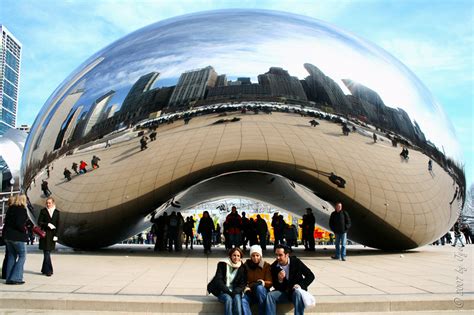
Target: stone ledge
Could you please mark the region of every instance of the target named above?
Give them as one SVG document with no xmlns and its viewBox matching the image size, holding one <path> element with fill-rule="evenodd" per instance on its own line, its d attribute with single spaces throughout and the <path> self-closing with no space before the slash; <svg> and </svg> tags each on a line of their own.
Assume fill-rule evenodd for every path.
<svg viewBox="0 0 474 315">
<path fill-rule="evenodd" d="M 224 307 L 212 296 L 187 296 L 183 297 L 173 296 L 85 294 L 30 293 L 2 292 L 0 299 L 0 309 L 31 310 L 59 310 L 82 311 L 108 311 L 160 313 L 189 313 L 212 314 L 222 314 Z M 358 296 L 326 296 L 317 298 L 317 306 L 309 309 L 304 313 L 310 314 L 314 313 L 373 312 L 438 311 L 474 310 L 474 294 L 470 293 L 460 297 L 463 304 L 460 308 L 454 302 L 454 298 L 459 296 L 442 294 L 434 295 Z M 291 305 L 278 305 L 278 314 L 293 314 Z"/>
</svg>

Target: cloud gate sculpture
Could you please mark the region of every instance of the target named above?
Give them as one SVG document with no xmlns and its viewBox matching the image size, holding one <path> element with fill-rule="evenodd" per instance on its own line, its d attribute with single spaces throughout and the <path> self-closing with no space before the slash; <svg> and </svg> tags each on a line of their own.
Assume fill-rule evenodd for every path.
<svg viewBox="0 0 474 315">
<path fill-rule="evenodd" d="M 464 200 L 465 182 L 459 147 L 452 127 L 440 106 L 413 73 L 388 53 L 360 38 L 323 22 L 306 17 L 273 11 L 225 10 L 198 13 L 165 20 L 133 32 L 95 54 L 70 75 L 52 94 L 37 116 L 26 143 L 22 163 L 23 187 L 31 203 L 31 213 L 35 219 L 46 201 L 40 185 L 45 180 L 63 215 L 59 229 L 60 243 L 77 248 L 96 248 L 111 245 L 148 227 L 151 215 L 172 209 L 185 209 L 204 201 L 218 198 L 240 196 L 262 201 L 301 216 L 308 207 L 312 208 L 318 224 L 328 229 L 328 219 L 335 203 L 341 201 L 354 221 L 348 237 L 361 244 L 383 249 L 411 249 L 440 238 L 453 225 Z M 82 161 L 86 163 L 85 172 L 78 168 Z M 64 175 L 65 168 L 72 173 L 69 179 Z M 431 159 L 432 171 L 427 169 Z"/>
</svg>

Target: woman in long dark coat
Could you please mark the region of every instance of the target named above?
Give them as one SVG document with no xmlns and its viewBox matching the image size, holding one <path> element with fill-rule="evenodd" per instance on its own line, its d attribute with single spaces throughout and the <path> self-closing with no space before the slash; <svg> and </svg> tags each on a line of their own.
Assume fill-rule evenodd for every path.
<svg viewBox="0 0 474 315">
<path fill-rule="evenodd" d="M 44 238 L 40 238 L 39 245 L 39 249 L 43 250 L 44 256 L 41 273 L 47 276 L 51 276 L 53 273 L 53 268 L 51 260 L 51 251 L 55 249 L 55 245 L 57 240 L 57 228 L 59 223 L 60 213 L 56 208 L 54 199 L 50 197 L 46 200 L 46 207 L 41 210 L 38 219 L 38 224 L 41 228 L 46 234 Z"/>
</svg>

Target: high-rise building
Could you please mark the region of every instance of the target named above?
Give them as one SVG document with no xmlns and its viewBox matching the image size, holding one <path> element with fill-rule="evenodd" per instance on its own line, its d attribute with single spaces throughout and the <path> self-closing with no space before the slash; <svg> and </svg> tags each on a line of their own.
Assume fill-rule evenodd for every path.
<svg viewBox="0 0 474 315">
<path fill-rule="evenodd" d="M 199 100 L 204 98 L 207 90 L 210 87 L 215 87 L 218 76 L 213 67 L 209 66 L 204 68 L 186 72 L 181 75 L 177 84 L 170 98 L 169 105 L 171 107 L 184 105 L 190 102 Z"/>
<path fill-rule="evenodd" d="M 308 101 L 302 85 L 298 78 L 290 75 L 287 71 L 279 67 L 271 67 L 267 73 L 259 75 L 258 78 L 259 84 L 270 87 L 271 95 L 277 97 L 283 97 L 294 100 Z M 242 81 L 242 84 L 247 84 L 244 78 L 240 78 L 237 80 Z M 250 82 L 249 78 L 248 82 Z"/>
<path fill-rule="evenodd" d="M 7 30 L 5 26 L 0 24 L 0 32 L 1 36 L 0 41 L 0 136 L 4 134 L 9 128 L 15 128 L 17 115 L 20 72 L 21 50 L 21 43 Z"/>
</svg>

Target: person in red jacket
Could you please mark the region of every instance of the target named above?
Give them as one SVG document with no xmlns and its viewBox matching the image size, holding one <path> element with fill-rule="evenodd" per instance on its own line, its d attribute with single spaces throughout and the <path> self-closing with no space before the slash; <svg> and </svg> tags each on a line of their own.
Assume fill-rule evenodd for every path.
<svg viewBox="0 0 474 315">
<path fill-rule="evenodd" d="M 229 238 L 229 246 L 232 247 L 239 247 L 240 245 L 240 240 L 242 225 L 242 221 L 241 217 L 237 212 L 236 206 L 232 206 L 231 213 L 226 217 L 226 221 L 225 221 L 227 226 Z"/>
<path fill-rule="evenodd" d="M 87 172 L 86 165 L 87 167 L 87 163 L 85 161 L 81 160 L 80 162 L 79 169 L 79 173 L 83 174 Z"/>
</svg>

